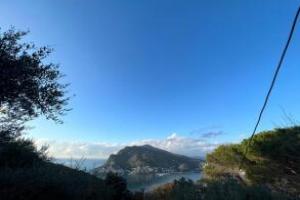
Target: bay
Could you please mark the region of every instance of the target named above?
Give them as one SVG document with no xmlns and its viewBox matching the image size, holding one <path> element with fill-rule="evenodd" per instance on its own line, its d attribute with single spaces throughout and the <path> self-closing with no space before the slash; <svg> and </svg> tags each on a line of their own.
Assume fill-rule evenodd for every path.
<svg viewBox="0 0 300 200">
<path fill-rule="evenodd" d="M 126 177 L 125 177 L 127 181 L 129 190 L 134 191 L 142 191 L 140 190 L 148 191 L 152 190 L 164 184 L 173 182 L 174 180 L 178 180 L 183 177 L 184 178 L 189 179 L 195 182 L 199 180 L 202 176 L 201 172 L 177 172 L 179 173 L 175 173 L 164 175 L 155 174 L 147 175 L 130 175 Z"/>
</svg>

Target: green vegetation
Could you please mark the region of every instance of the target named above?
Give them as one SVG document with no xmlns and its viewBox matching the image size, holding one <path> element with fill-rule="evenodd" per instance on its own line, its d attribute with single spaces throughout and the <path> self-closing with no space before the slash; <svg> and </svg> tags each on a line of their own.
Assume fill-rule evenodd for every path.
<svg viewBox="0 0 300 200">
<path fill-rule="evenodd" d="M 245 140 L 240 144 L 226 145 L 221 146 L 212 153 L 207 155 L 207 163 L 203 170 L 208 178 L 219 179 L 226 176 L 234 177 L 244 184 L 251 185 L 266 185 L 273 191 L 286 193 L 293 196 L 300 195 L 300 150 L 300 127 L 296 126 L 296 127 L 277 129 L 270 131 L 263 132 L 254 136 L 253 140 L 246 155 L 245 153 L 246 147 L 249 143 L 249 139 Z"/>
</svg>

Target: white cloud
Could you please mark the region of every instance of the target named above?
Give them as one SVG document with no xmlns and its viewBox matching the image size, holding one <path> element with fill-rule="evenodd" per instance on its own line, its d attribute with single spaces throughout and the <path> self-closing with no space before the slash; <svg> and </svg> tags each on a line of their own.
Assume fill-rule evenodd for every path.
<svg viewBox="0 0 300 200">
<path fill-rule="evenodd" d="M 115 153 L 126 146 L 139 145 L 149 144 L 155 147 L 159 148 L 175 153 L 190 156 L 204 157 L 206 153 L 211 151 L 218 146 L 218 143 L 209 143 L 204 140 L 188 137 L 182 137 L 174 133 L 164 139 L 149 139 L 137 141 L 125 144 L 118 144 L 98 142 L 63 142 L 52 140 L 37 140 L 36 143 L 39 147 L 46 144 L 49 145 L 49 155 L 54 157 L 69 158 L 82 158 L 80 157 L 89 158 L 107 158 L 110 154 Z"/>
<path fill-rule="evenodd" d="M 183 137 L 179 136 L 175 133 L 174 133 L 165 139 L 161 140 L 156 140 L 152 139 L 148 140 L 144 140 L 131 143 L 131 145 L 139 145 L 148 144 L 171 152 L 189 156 L 195 156 L 199 157 L 200 156 L 202 157 L 207 153 L 211 151 L 215 148 L 216 148 L 218 144 L 216 143 L 214 144 L 206 142 L 205 140 L 187 137 Z"/>
<path fill-rule="evenodd" d="M 48 152 L 50 156 L 62 158 L 107 158 L 110 154 L 115 153 L 119 150 L 125 146 L 120 144 L 115 144 L 91 142 L 63 142 L 51 140 L 37 140 L 36 143 L 38 147 L 42 146 L 43 145 L 49 145 L 49 147 Z"/>
</svg>

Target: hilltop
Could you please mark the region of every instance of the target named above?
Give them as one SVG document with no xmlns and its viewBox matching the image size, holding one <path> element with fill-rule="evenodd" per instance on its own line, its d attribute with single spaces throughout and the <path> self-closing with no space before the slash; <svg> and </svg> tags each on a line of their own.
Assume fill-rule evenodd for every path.
<svg viewBox="0 0 300 200">
<path fill-rule="evenodd" d="M 185 156 L 177 154 L 172 153 L 149 145 L 144 145 L 142 146 L 129 146 L 122 149 L 116 154 L 112 154 L 104 165 L 94 170 L 96 174 L 106 173 L 110 171 L 116 172 L 121 174 L 128 173 L 140 174 L 143 173 L 164 173 L 179 172 L 196 170 L 200 170 L 201 159 L 192 158 Z"/>
</svg>

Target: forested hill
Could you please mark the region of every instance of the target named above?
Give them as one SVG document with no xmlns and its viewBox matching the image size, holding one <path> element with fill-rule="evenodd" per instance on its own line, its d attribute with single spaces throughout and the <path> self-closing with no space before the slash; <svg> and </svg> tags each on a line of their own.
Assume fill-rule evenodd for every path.
<svg viewBox="0 0 300 200">
<path fill-rule="evenodd" d="M 234 177 L 245 184 L 264 185 L 271 189 L 273 191 L 282 192 L 296 196 L 300 196 L 300 126 L 293 127 L 276 129 L 271 131 L 266 131 L 255 135 L 248 150 L 248 154 L 244 154 L 249 143 L 249 139 L 244 140 L 240 144 L 226 145 L 221 146 L 212 153 L 207 155 L 207 162 L 204 169 L 205 174 L 209 178 L 218 179 L 226 177 Z"/>
<path fill-rule="evenodd" d="M 120 151 L 116 154 L 111 155 L 105 164 L 101 167 L 95 170 L 102 171 L 110 171 L 127 171 L 125 170 L 131 171 L 147 173 L 148 172 L 155 172 L 168 171 L 170 172 L 179 171 L 200 170 L 200 166 L 201 160 L 181 155 L 176 154 L 160 149 L 154 147 L 149 145 L 145 145 L 141 146 L 132 146 L 126 147 Z"/>
</svg>

